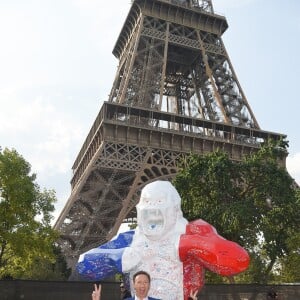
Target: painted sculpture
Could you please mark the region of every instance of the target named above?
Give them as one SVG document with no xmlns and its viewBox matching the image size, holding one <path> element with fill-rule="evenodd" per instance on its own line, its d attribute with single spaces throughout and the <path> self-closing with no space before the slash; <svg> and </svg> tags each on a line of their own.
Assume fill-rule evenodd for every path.
<svg viewBox="0 0 300 300">
<path fill-rule="evenodd" d="M 140 200 L 137 206 L 137 226 L 136 230 L 119 234 L 116 238 L 104 244 L 81 255 L 77 265 L 78 272 L 83 276 L 92 280 L 101 280 L 117 273 L 129 273 L 130 277 L 139 270 L 147 271 L 151 276 L 151 287 L 149 295 L 164 300 L 186 300 L 191 291 L 200 290 L 204 284 L 204 273 L 206 269 L 224 276 L 231 276 L 246 270 L 249 264 L 249 255 L 240 245 L 225 239 L 219 235 L 213 226 L 200 219 L 189 223 L 183 216 L 181 208 L 181 199 L 175 187 L 169 181 L 155 181 L 145 186 L 142 191 Z"/>
</svg>

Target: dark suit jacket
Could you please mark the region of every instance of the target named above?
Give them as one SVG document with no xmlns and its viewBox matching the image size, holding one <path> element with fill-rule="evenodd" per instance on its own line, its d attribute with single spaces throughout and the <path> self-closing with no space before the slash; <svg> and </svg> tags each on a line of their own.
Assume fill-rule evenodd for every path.
<svg viewBox="0 0 300 300">
<path fill-rule="evenodd" d="M 125 298 L 125 300 L 129 298 L 131 298 L 131 293 L 127 290 L 125 290 L 122 294 L 122 298 L 120 298 L 124 300 Z"/>
</svg>

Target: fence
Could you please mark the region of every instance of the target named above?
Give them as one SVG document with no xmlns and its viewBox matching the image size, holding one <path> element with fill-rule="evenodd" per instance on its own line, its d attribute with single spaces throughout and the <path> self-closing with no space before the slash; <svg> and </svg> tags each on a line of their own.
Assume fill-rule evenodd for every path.
<svg viewBox="0 0 300 300">
<path fill-rule="evenodd" d="M 4 280 L 0 282 L 0 300 L 91 300 L 91 293 L 93 289 L 93 282 L 67 281 L 40 281 Z M 278 296 L 276 300 L 300 300 L 300 284 L 289 284 L 272 286 L 268 285 L 242 285 L 238 284 L 234 285 L 225 284 L 219 285 L 214 285 L 206 284 L 199 295 L 199 300 L 266 300 L 268 291 L 272 289 L 275 290 Z M 102 300 L 120 300 L 119 288 L 119 284 L 115 282 L 102 282 Z"/>
</svg>

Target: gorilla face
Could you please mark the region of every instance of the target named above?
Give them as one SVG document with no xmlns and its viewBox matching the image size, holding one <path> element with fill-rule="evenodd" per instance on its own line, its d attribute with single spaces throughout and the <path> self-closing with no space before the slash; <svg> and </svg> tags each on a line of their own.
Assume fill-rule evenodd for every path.
<svg viewBox="0 0 300 300">
<path fill-rule="evenodd" d="M 174 230 L 174 226 L 177 220 L 178 203 L 178 199 L 177 194 L 174 195 L 174 187 L 168 182 L 158 182 L 160 181 L 149 184 L 145 187 L 142 192 L 140 201 L 137 207 L 138 227 L 139 225 L 140 231 L 144 233 L 146 237 L 152 240 L 157 240 L 162 238 Z"/>
<path fill-rule="evenodd" d="M 176 222 L 176 213 L 174 207 L 166 207 L 152 206 L 150 207 L 138 208 L 138 225 L 140 229 L 145 235 L 148 238 L 152 240 L 157 240 L 163 238 L 165 235 L 170 233 Z"/>
</svg>

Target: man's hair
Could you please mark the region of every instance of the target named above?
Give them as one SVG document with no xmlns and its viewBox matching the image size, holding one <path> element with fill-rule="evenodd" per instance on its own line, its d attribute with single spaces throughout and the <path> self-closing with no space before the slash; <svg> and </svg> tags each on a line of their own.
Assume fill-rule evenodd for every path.
<svg viewBox="0 0 300 300">
<path fill-rule="evenodd" d="M 151 279 L 149 273 L 148 273 L 145 271 L 141 271 L 143 270 L 136 272 L 133 276 L 133 282 L 135 282 L 136 277 L 139 275 L 143 275 L 147 276 L 147 277 L 149 281 L 150 284 Z"/>
</svg>

